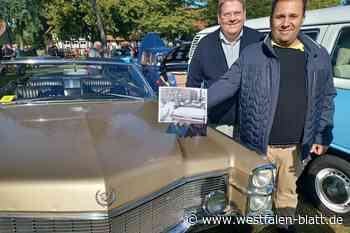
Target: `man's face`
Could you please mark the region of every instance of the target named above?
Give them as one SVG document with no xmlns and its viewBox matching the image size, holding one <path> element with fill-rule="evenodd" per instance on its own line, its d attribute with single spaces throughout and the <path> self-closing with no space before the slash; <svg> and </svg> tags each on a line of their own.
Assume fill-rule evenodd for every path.
<svg viewBox="0 0 350 233">
<path fill-rule="evenodd" d="M 226 37 L 230 37 L 227 39 L 236 39 L 236 38 L 239 34 L 244 24 L 246 17 L 245 12 L 242 5 L 239 1 L 228 1 L 230 2 L 225 2 L 221 9 L 221 13 L 218 17 L 218 22 L 221 27 L 222 32 L 223 32 Z"/>
<path fill-rule="evenodd" d="M 279 44 L 284 46 L 288 46 L 292 44 L 296 41 L 299 31 L 304 19 L 303 12 L 303 0 L 282 0 L 277 3 L 274 13 L 271 19 L 271 27 L 272 37 L 275 42 Z"/>
<path fill-rule="evenodd" d="M 96 50 L 100 51 L 101 49 L 102 51 L 102 44 L 100 43 L 96 43 L 95 46 Z"/>
</svg>

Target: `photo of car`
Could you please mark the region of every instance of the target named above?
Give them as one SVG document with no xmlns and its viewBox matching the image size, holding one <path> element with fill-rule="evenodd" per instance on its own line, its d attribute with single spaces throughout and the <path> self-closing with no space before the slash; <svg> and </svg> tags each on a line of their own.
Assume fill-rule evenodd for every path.
<svg viewBox="0 0 350 233">
<path fill-rule="evenodd" d="M 19 60 L 1 61 L 8 71 L 0 75 L 0 144 L 1 152 L 0 175 L 0 232 L 55 232 L 134 233 L 187 232 L 194 227 L 200 229 L 209 227 L 200 224 L 202 216 L 219 214 L 236 216 L 243 215 L 271 215 L 275 170 L 268 160 L 209 127 L 206 137 L 181 138 L 175 133 L 167 133 L 168 125 L 157 121 L 158 103 L 156 96 L 137 68 L 132 64 L 100 59 L 78 60 L 28 58 Z M 199 220 L 189 223 L 188 216 L 194 216 Z M 22 67 L 22 72 L 16 74 L 16 67 Z"/>
<path fill-rule="evenodd" d="M 158 118 L 159 122 L 171 123 L 182 122 L 180 121 L 196 124 L 207 124 L 207 90 L 198 88 L 171 87 L 159 87 L 159 114 Z"/>
</svg>

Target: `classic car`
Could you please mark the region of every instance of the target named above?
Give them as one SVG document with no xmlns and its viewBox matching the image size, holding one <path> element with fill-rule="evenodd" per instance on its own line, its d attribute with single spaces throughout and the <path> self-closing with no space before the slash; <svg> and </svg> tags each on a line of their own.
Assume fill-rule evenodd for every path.
<svg viewBox="0 0 350 233">
<path fill-rule="evenodd" d="M 161 67 L 161 74 L 166 78 L 164 78 L 167 82 L 168 80 L 168 85 L 183 87 L 186 85 L 187 77 L 188 63 L 189 57 L 189 53 L 191 46 L 191 42 L 190 42 L 185 41 L 180 44 L 174 48 L 167 54 L 162 62 Z"/>
<path fill-rule="evenodd" d="M 153 91 L 135 65 L 100 59 L 87 60 L 41 59 L 33 58 L 0 62 L 9 70 L 0 76 L 0 149 L 1 153 L 0 174 L 0 232 L 54 232 L 135 233 L 187 232 L 194 228 L 203 229 L 209 227 L 201 223 L 202 216 L 215 215 L 272 215 L 272 197 L 274 186 L 275 168 L 264 158 L 237 143 L 214 129 L 208 128 L 207 136 L 181 138 L 175 133 L 168 133 L 169 124 L 162 124 L 157 121 L 158 102 Z M 16 74 L 16 66 L 23 67 Z M 188 218 L 196 214 L 196 221 Z"/>
<path fill-rule="evenodd" d="M 172 119 L 176 120 L 177 121 L 181 121 L 197 123 L 197 122 L 201 123 L 206 122 L 206 111 L 200 108 L 188 107 L 183 106 L 185 107 L 179 107 L 175 109 L 172 113 Z"/>
<path fill-rule="evenodd" d="M 159 91 L 159 86 L 164 86 L 164 84 L 162 80 L 161 79 L 161 64 L 164 58 L 169 51 L 170 49 L 166 47 L 159 47 L 155 48 L 145 48 L 142 53 L 141 60 L 139 65 L 146 80 L 147 80 L 154 91 L 157 92 Z"/>
<path fill-rule="evenodd" d="M 123 48 L 118 48 L 112 49 L 111 53 L 111 57 L 119 59 L 127 63 L 131 63 L 132 62 L 131 49 L 129 47 L 125 47 Z"/>
</svg>

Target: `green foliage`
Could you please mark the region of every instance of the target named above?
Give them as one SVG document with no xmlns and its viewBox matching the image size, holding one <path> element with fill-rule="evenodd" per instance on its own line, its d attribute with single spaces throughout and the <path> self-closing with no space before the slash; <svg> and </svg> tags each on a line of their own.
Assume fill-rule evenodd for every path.
<svg viewBox="0 0 350 233">
<path fill-rule="evenodd" d="M 35 40 L 37 35 L 41 34 L 44 27 L 41 22 L 40 18 L 42 14 L 40 7 L 42 3 L 42 0 L 1 0 L 0 5 L 0 17 L 6 21 L 8 26 L 8 30 L 7 35 L 10 35 L 10 40 L 14 40 L 22 46 L 26 43 L 29 44 L 29 43 L 33 44 L 34 40 Z M 38 43 L 39 45 L 41 41 L 39 39 Z"/>
<path fill-rule="evenodd" d="M 246 0 L 247 17 L 248 19 L 269 16 L 271 12 L 271 0 Z M 307 7 L 308 10 L 334 6 L 339 4 L 339 0 L 310 0 Z M 208 0 L 208 10 L 207 14 L 208 18 L 209 25 L 213 25 L 217 24 L 217 10 L 218 0 Z"/>
<path fill-rule="evenodd" d="M 36 44 L 35 47 L 43 47 L 44 41 L 51 39 L 53 34 L 58 40 L 64 40 L 77 39 L 81 37 L 94 41 L 100 39 L 101 27 L 98 29 L 96 12 L 92 7 L 90 0 L 0 0 L 0 17 L 7 21 L 10 29 L 7 35 L 14 42 L 25 44 Z M 194 22 L 200 19 L 206 18 L 207 9 L 197 10 L 189 10 L 185 9 L 182 0 L 96 0 L 97 7 L 104 30 L 107 35 L 119 36 L 129 39 L 139 39 L 145 34 L 150 31 L 158 32 L 163 36 L 169 39 L 173 39 L 180 35 L 192 35 L 195 31 Z"/>
<path fill-rule="evenodd" d="M 207 17 L 209 25 L 216 25 L 217 23 L 217 18 L 218 4 L 218 0 L 208 0 L 208 6 Z"/>
<path fill-rule="evenodd" d="M 193 23 L 197 20 L 201 18 L 202 14 L 201 10 L 195 11 L 189 11 L 184 8 L 182 1 L 164 0 L 120 0 L 113 18 L 121 35 L 127 38 L 131 38 L 138 39 L 146 33 L 152 31 L 157 32 L 166 37 L 172 39 L 179 35 L 187 35 L 194 32 L 194 28 Z"/>
</svg>

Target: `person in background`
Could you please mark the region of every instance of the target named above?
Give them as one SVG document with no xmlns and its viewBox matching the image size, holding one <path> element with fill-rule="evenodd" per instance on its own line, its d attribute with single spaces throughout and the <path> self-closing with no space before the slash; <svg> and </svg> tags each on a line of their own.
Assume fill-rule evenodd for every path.
<svg viewBox="0 0 350 233">
<path fill-rule="evenodd" d="M 230 70 L 208 89 L 208 109 L 239 93 L 239 110 L 238 114 L 239 124 L 237 131 L 237 136 L 241 144 L 268 158 L 277 168 L 276 178 L 277 184 L 274 199 L 274 203 L 278 216 L 294 218 L 298 201 L 297 188 L 296 182 L 312 153 L 316 156 L 320 156 L 325 153 L 333 138 L 332 134 L 334 110 L 334 100 L 336 93 L 333 81 L 331 60 L 327 50 L 300 31 L 305 16 L 306 0 L 273 0 L 270 19 L 271 33 L 261 42 L 250 45 L 242 53 L 237 61 L 231 66 Z M 297 232 L 294 225 L 281 224 L 277 226 L 279 232 Z"/>
<path fill-rule="evenodd" d="M 104 56 L 103 51 L 103 47 L 101 42 L 99 41 L 95 41 L 93 47 L 89 52 L 89 57 L 99 57 L 99 58 Z"/>
<path fill-rule="evenodd" d="M 50 56 L 58 56 L 58 49 L 56 45 L 50 40 L 48 43 L 48 49 L 47 49 L 49 57 Z"/>
</svg>

